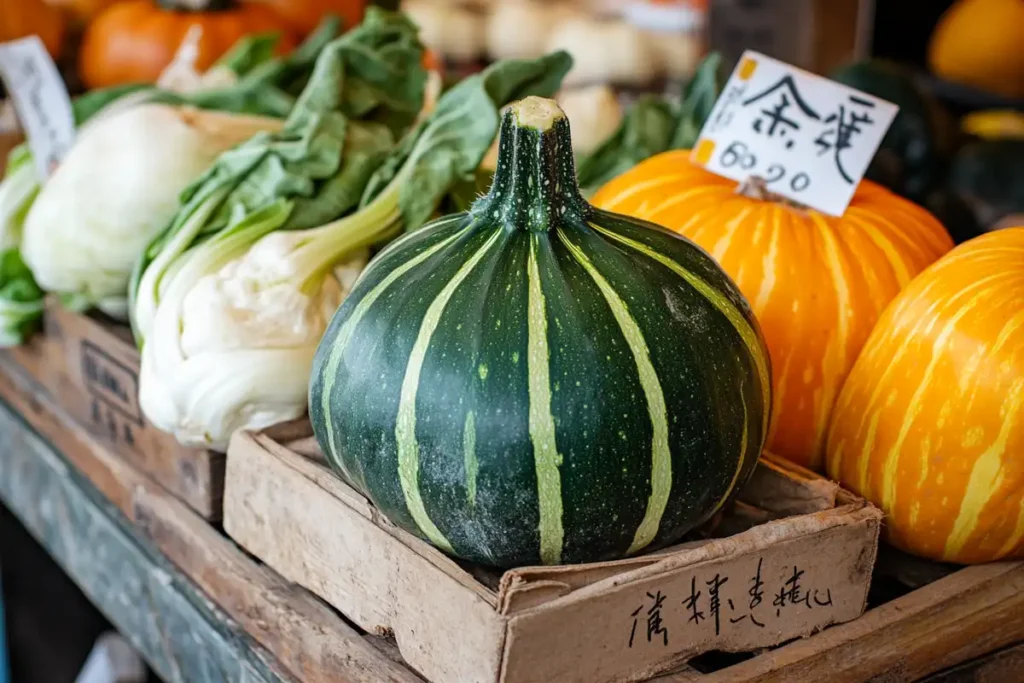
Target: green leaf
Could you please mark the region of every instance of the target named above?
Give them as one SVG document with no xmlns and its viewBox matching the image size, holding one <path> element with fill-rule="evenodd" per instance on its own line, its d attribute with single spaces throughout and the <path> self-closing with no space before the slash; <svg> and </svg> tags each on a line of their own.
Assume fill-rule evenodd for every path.
<svg viewBox="0 0 1024 683">
<path fill-rule="evenodd" d="M 42 314 L 44 294 L 34 280 L 31 272 L 23 261 L 17 248 L 10 248 L 0 252 L 0 347 L 14 346 L 23 343 L 39 326 Z"/>
<path fill-rule="evenodd" d="M 497 134 L 500 122 L 499 110 L 506 104 L 530 95 L 550 97 L 557 91 L 573 60 L 568 53 L 560 51 L 535 60 L 506 60 L 493 64 L 482 72 L 467 78 L 442 96 L 428 118 L 403 140 L 401 145 L 381 167 L 369 183 L 363 201 L 364 207 L 395 182 L 405 230 L 414 230 L 427 221 L 451 186 L 473 176 Z"/>
<path fill-rule="evenodd" d="M 595 192 L 603 185 L 651 156 L 673 149 L 687 149 L 693 146 L 720 93 L 722 84 L 719 74 L 721 59 L 719 53 L 710 53 L 699 64 L 692 79 L 684 86 L 682 102 L 678 103 L 662 96 L 649 95 L 639 98 L 627 111 L 617 131 L 589 155 L 578 161 L 578 177 L 585 194 L 589 195 Z"/>
<path fill-rule="evenodd" d="M 671 144 L 671 149 L 689 149 L 694 145 L 720 94 L 723 84 L 720 74 L 721 58 L 717 52 L 707 55 L 698 66 L 693 77 L 684 87 L 683 98 L 680 108 L 676 131 Z"/>
<path fill-rule="evenodd" d="M 458 179 L 450 189 L 447 195 L 443 200 L 440 208 L 442 214 L 461 213 L 467 211 L 475 201 L 486 194 L 492 184 L 494 175 L 493 170 L 478 168 L 470 179 Z"/>
<path fill-rule="evenodd" d="M 627 110 L 617 131 L 589 155 L 581 159 L 578 164 L 578 179 L 585 193 L 589 193 L 651 156 L 667 150 L 674 136 L 678 118 L 677 111 L 673 104 L 658 96 L 648 95 L 640 98 Z"/>
<path fill-rule="evenodd" d="M 280 32 L 268 32 L 266 33 L 250 34 L 242 37 L 217 61 L 215 66 L 227 68 L 236 74 L 241 76 L 251 71 L 258 66 L 271 60 L 280 37 Z"/>
<path fill-rule="evenodd" d="M 208 171 L 182 193 L 182 208 L 162 235 L 155 239 L 138 263 L 133 281 L 133 292 L 147 267 L 167 245 L 174 244 L 171 260 L 194 245 L 244 220 L 246 216 L 284 199 L 293 204 L 285 229 L 302 229 L 324 224 L 355 208 L 371 174 L 395 144 L 390 128 L 377 120 L 392 120 L 391 113 L 411 118 L 422 106 L 426 74 L 421 65 L 423 48 L 417 37 L 417 29 L 405 16 L 370 7 L 362 24 L 328 44 L 321 50 L 309 82 L 290 113 L 282 132 L 259 134 L 239 146 L 222 154 Z"/>
</svg>

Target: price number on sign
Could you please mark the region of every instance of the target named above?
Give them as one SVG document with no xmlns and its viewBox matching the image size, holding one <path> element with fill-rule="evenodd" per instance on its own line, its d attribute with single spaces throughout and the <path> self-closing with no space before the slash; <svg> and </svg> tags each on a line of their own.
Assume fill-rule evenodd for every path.
<svg viewBox="0 0 1024 683">
<path fill-rule="evenodd" d="M 722 150 L 719 161 L 722 168 L 736 168 L 748 172 L 750 176 L 756 176 L 762 179 L 768 186 L 781 183 L 786 185 L 793 193 L 799 193 L 808 189 L 812 183 L 808 174 L 801 171 L 790 173 L 781 163 L 775 162 L 769 163 L 763 170 L 758 167 L 758 157 L 741 140 L 732 142 Z"/>
</svg>

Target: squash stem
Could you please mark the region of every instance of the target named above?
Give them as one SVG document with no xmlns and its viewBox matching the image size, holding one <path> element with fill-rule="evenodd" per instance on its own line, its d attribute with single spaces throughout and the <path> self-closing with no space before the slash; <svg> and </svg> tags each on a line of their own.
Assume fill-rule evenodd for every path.
<svg viewBox="0 0 1024 683">
<path fill-rule="evenodd" d="M 766 181 L 759 176 L 751 176 L 741 183 L 736 190 L 737 194 L 756 200 L 773 202 L 785 205 L 795 209 L 806 211 L 810 207 L 773 192 L 768 189 Z"/>
<path fill-rule="evenodd" d="M 501 221 L 507 228 L 543 232 L 560 223 L 560 217 L 569 214 L 581 216 L 589 212 L 590 208 L 580 192 L 576 178 L 569 123 L 565 115 L 554 101 L 531 96 L 513 105 L 503 116 L 499 142 L 498 164 L 490 192 L 473 205 L 471 213 Z"/>
</svg>

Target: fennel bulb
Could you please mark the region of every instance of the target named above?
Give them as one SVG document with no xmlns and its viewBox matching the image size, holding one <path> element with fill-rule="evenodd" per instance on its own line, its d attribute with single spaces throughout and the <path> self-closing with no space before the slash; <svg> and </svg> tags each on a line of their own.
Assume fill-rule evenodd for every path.
<svg viewBox="0 0 1024 683">
<path fill-rule="evenodd" d="M 257 429 L 300 417 L 306 410 L 307 384 L 316 348 L 330 320 L 368 260 L 368 250 L 358 250 L 318 281 L 319 286 L 308 292 L 302 290 L 302 264 L 292 257 L 297 233 L 274 232 L 258 240 L 245 254 L 194 280 L 188 267 L 172 277 L 166 287 L 171 297 L 158 309 L 153 333 L 143 348 L 140 381 L 140 404 L 148 419 L 158 428 L 174 434 L 184 445 L 225 450 L 232 432 L 242 428 Z M 216 249 L 197 248 L 210 254 Z"/>
<path fill-rule="evenodd" d="M 279 129 L 281 122 L 271 118 L 230 114 L 147 103 L 102 116 L 84 130 L 61 164 L 42 189 L 26 217 L 22 239 L 22 255 L 42 289 L 58 293 L 81 307 L 96 306 L 114 317 L 126 316 L 126 293 L 133 266 L 140 253 L 177 212 L 179 194 L 217 158 L 218 154 L 260 131 Z"/>
</svg>

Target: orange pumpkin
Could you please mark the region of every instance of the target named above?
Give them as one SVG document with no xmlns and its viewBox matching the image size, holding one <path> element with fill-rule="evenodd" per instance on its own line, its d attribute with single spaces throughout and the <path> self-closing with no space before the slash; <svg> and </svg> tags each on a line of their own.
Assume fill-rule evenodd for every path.
<svg viewBox="0 0 1024 683">
<path fill-rule="evenodd" d="M 83 23 L 87 22 L 91 20 L 107 7 L 113 4 L 125 0 L 47 0 L 48 4 L 64 9 L 76 20 Z"/>
<path fill-rule="evenodd" d="M 293 28 L 303 34 L 311 33 L 318 25 L 326 14 L 332 14 L 341 18 L 343 29 L 347 30 L 359 24 L 362 20 L 367 0 L 262 0 L 273 7 Z"/>
<path fill-rule="evenodd" d="M 960 246 L 919 275 L 887 308 L 852 370 L 837 402 L 829 432 L 827 462 L 829 475 L 874 502 L 887 513 L 886 534 L 894 545 L 935 560 L 969 563 L 1024 557 L 1024 228 L 1013 228 L 985 234 Z"/>
<path fill-rule="evenodd" d="M 651 158 L 602 187 L 592 201 L 598 207 L 652 221 L 680 233 L 708 250 L 738 284 L 758 318 L 771 355 L 773 374 L 773 409 L 767 449 L 813 469 L 821 469 L 825 437 L 834 401 L 862 346 L 885 306 L 916 274 L 952 248 L 952 240 L 940 223 L 924 210 L 869 181 L 862 182 L 842 219 L 782 202 L 737 194 L 737 183 L 711 173 L 690 162 L 688 151 L 671 151 Z"/>
<path fill-rule="evenodd" d="M 191 26 L 198 24 L 202 29 L 196 68 L 201 71 L 207 69 L 240 38 L 250 33 L 277 32 L 281 34 L 278 46 L 279 53 L 289 51 L 296 45 L 296 38 L 273 9 L 259 3 L 238 3 L 228 0 L 133 0 L 112 5 L 104 10 L 87 28 L 83 38 L 80 56 L 82 79 L 90 89 L 134 82 L 153 82 L 170 62 Z"/>
<path fill-rule="evenodd" d="M 3 4 L 0 10 L 0 43 L 32 35 L 38 35 L 52 57 L 56 59 L 60 56 L 65 29 L 65 23 L 60 10 L 47 4 L 44 0 L 0 0 Z"/>
</svg>

